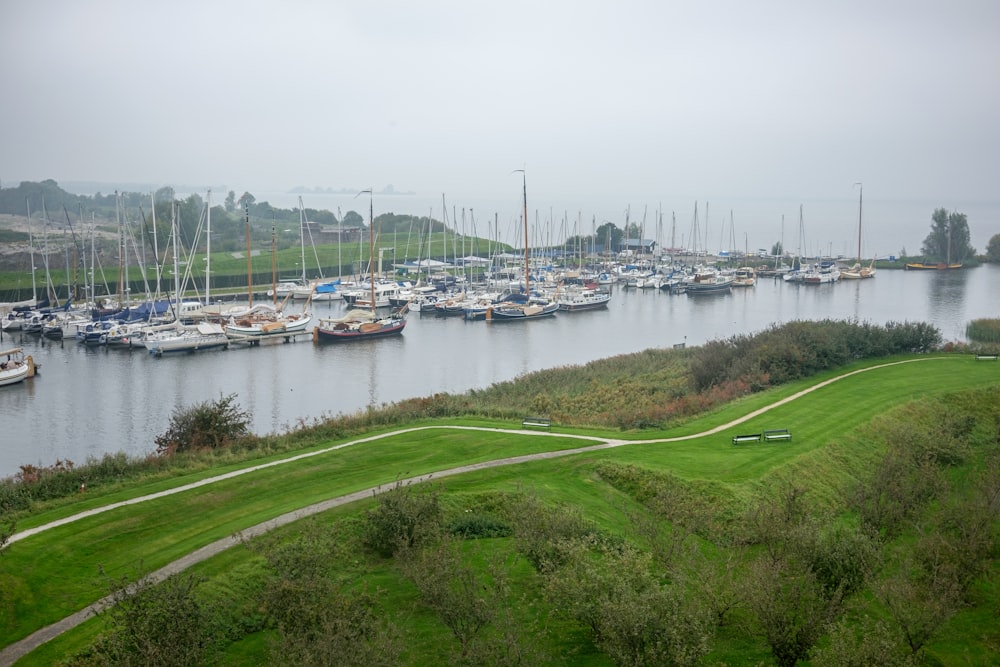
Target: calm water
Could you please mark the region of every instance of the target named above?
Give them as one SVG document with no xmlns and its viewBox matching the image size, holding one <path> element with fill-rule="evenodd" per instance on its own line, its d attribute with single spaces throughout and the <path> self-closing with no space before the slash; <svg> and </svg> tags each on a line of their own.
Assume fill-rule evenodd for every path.
<svg viewBox="0 0 1000 667">
<path fill-rule="evenodd" d="M 660 292 L 616 289 L 607 311 L 562 314 L 535 322 L 489 323 L 413 314 L 403 335 L 394 339 L 317 346 L 304 337 L 297 342 L 153 359 L 143 350 L 126 351 L 85 348 L 72 341 L 57 343 L 19 335 L 4 335 L 3 346 L 22 344 L 42 365 L 41 376 L 19 385 L 0 388 L 0 411 L 5 421 L 0 442 L 0 476 L 13 475 L 23 463 L 48 465 L 61 458 L 81 463 L 89 457 L 119 450 L 137 456 L 153 450 L 153 438 L 165 430 L 174 409 L 235 393 L 241 406 L 254 414 L 253 430 L 261 434 L 280 431 L 299 422 L 438 392 L 460 393 L 540 369 L 582 363 L 599 358 L 680 343 L 696 344 L 797 319 L 851 319 L 874 322 L 926 321 L 938 326 L 946 340 L 962 340 L 968 320 L 1000 316 L 1000 265 L 950 273 L 881 271 L 874 280 L 811 286 L 787 284 L 765 278 L 756 287 L 721 296 L 674 296 Z M 319 315 L 344 309 L 336 303 L 315 305 Z"/>
</svg>

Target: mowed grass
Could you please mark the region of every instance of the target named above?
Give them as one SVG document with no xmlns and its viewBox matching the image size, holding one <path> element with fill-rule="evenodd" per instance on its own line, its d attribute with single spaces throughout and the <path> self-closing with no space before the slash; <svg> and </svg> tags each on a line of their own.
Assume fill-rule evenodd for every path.
<svg viewBox="0 0 1000 667">
<path fill-rule="evenodd" d="M 12 545 L 0 558 L 0 582 L 12 594 L 0 612 L 0 631 L 5 645 L 86 606 L 106 593 L 99 570 L 113 577 L 151 571 L 212 542 L 289 511 L 323 500 L 420 474 L 517 455 L 585 446 L 586 441 L 550 436 L 432 428 L 386 436 L 251 473 L 167 497 L 124 507 L 35 535 Z M 592 463 L 610 461 L 670 471 L 682 477 L 731 486 L 752 485 L 766 476 L 799 468 L 803 459 L 815 462 L 832 443 L 881 412 L 920 396 L 949 393 L 1000 382 L 996 366 L 976 363 L 969 356 L 945 355 L 865 371 L 839 380 L 739 425 L 705 437 L 627 446 L 485 470 L 447 479 L 448 493 L 472 493 L 526 486 L 542 497 L 579 506 L 590 519 L 619 533 L 625 524 L 623 498 L 607 486 L 597 484 Z M 710 430 L 836 375 L 831 373 L 741 400 L 669 432 L 587 432 L 610 438 L 656 439 L 683 436 Z M 755 432 L 768 428 L 790 428 L 793 442 L 733 446 L 729 438 L 737 432 Z M 204 473 L 120 491 L 101 500 L 111 501 L 183 484 L 208 476 Z M 33 525 L 70 514 L 98 501 L 90 497 L 31 518 Z M 83 627 L 63 640 L 72 644 L 93 631 Z M 844 371 L 875 366 L 870 362 Z M 812 473 L 824 484 L 822 471 Z"/>
</svg>

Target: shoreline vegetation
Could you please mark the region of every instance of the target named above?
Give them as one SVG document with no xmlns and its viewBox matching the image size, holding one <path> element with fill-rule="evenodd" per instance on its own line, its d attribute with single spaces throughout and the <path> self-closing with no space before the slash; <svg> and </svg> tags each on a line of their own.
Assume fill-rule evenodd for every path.
<svg viewBox="0 0 1000 667">
<path fill-rule="evenodd" d="M 155 454 L 136 459 L 114 454 L 79 466 L 63 461 L 0 480 L 0 514 L 6 535 L 109 502 L 372 434 L 420 425 L 515 429 L 506 435 L 484 431 L 413 431 L 307 460 L 275 472 L 130 509 L 77 530 L 66 527 L 16 542 L 0 553 L 0 627 L 12 641 L 110 594 L 118 604 L 30 654 L 46 664 L 166 663 L 247 665 L 270 661 L 321 664 L 731 664 L 920 664 L 987 663 L 1000 659 L 1000 633 L 990 632 L 1000 600 L 997 562 L 1000 508 L 1000 383 L 992 364 L 973 361 L 972 352 L 996 352 L 995 320 L 971 322 L 970 346 L 945 345 L 935 327 L 917 323 L 877 325 L 829 321 L 791 323 L 682 350 L 652 350 L 529 375 L 459 395 L 441 394 L 300 424 L 284 435 L 260 437 L 240 431 L 245 418 L 232 396 L 176 413 Z M 638 445 L 409 486 L 398 480 L 462 463 L 575 446 L 560 433 L 642 441 L 697 434 L 849 369 L 942 352 L 942 363 L 906 364 L 857 376 L 747 423 L 748 429 L 790 428 L 792 442 L 733 446 L 725 434 L 671 442 L 669 446 Z M 386 485 L 377 496 L 276 530 L 155 585 L 147 573 L 270 512 L 302 506 L 310 495 L 365 489 L 373 483 Z M 553 430 L 533 437 L 517 430 L 526 414 L 549 417 Z"/>
</svg>

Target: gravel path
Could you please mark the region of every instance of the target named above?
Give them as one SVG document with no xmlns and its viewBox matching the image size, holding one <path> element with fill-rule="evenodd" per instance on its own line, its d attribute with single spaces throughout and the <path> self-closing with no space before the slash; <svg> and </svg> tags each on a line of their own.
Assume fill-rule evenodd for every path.
<svg viewBox="0 0 1000 667">
<path fill-rule="evenodd" d="M 455 426 L 429 426 L 404 429 L 352 441 L 316 451 L 231 472 L 172 489 L 93 509 L 15 534 L 9 543 L 24 539 L 49 529 L 117 508 L 171 495 L 257 471 L 387 437 L 431 429 L 447 429 L 529 434 L 540 437 L 572 438 L 597 443 L 574 448 L 506 458 L 456 467 L 397 481 L 403 484 L 418 483 L 486 469 L 566 456 L 629 445 L 677 442 L 717 434 L 847 377 L 891 366 L 915 362 L 945 359 L 950 357 L 927 357 L 878 365 L 849 372 L 816 384 L 729 422 L 699 433 L 670 438 L 643 440 L 624 440 L 516 429 Z M 182 571 L 250 538 L 258 536 L 297 520 L 375 495 L 396 485 L 396 480 L 391 486 L 380 485 L 313 504 L 271 519 L 209 544 L 151 573 L 150 581 L 157 582 Z M 71 615 L 3 648 L 0 652 L 0 666 L 10 665 L 42 644 L 82 623 L 108 605 L 110 598 L 106 597 Z"/>
</svg>

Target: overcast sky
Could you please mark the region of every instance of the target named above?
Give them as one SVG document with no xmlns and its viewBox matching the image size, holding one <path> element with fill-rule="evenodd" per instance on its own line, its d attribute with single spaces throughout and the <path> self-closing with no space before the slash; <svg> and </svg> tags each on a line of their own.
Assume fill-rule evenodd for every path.
<svg viewBox="0 0 1000 667">
<path fill-rule="evenodd" d="M 189 2 L 7 0 L 0 5 L 0 177 L 5 185 L 18 180 L 96 181 L 169 184 L 223 184 L 236 190 L 384 186 L 449 197 L 519 196 L 519 182 L 509 172 L 524 167 L 532 194 L 564 198 L 595 196 L 706 198 L 710 197 L 857 198 L 854 182 L 865 182 L 865 197 L 938 201 L 950 208 L 1000 199 L 1000 3 L 995 0 L 668 1 L 504 0 Z"/>
</svg>

